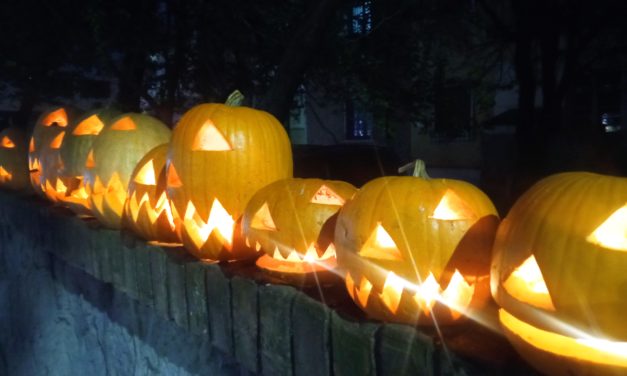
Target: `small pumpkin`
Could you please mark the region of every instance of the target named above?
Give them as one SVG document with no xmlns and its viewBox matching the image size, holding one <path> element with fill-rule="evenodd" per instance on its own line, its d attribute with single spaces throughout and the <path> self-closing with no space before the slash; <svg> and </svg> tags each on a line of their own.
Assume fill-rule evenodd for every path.
<svg viewBox="0 0 627 376">
<path fill-rule="evenodd" d="M 161 144 L 169 142 L 171 131 L 167 126 L 157 119 L 148 115 L 136 113 L 125 113 L 115 118 L 109 126 L 105 127 L 94 141 L 92 149 L 88 153 L 85 163 L 84 177 L 86 190 L 89 197 L 93 215 L 105 226 L 114 229 L 120 229 L 123 210 L 127 195 L 128 184 L 132 173 L 136 165 L 143 156 L 153 148 Z"/>
<path fill-rule="evenodd" d="M 426 173 L 423 161 L 417 161 L 413 176 L 381 177 L 366 183 L 340 211 L 335 232 L 335 241 L 339 266 L 346 271 L 345 281 L 348 292 L 358 306 L 372 317 L 383 320 L 430 325 L 435 321 L 438 325 L 456 323 L 465 314 L 484 305 L 489 298 L 489 268 L 492 243 L 498 222 L 497 212 L 488 197 L 476 187 L 467 182 L 450 179 L 430 179 Z"/>
<path fill-rule="evenodd" d="M 517 200 L 500 226 L 495 239 L 491 283 L 493 296 L 500 307 L 499 318 L 507 337 L 523 357 L 537 369 L 547 374 L 560 375 L 627 374 L 627 328 L 624 317 L 627 308 L 627 178 L 608 176 L 583 172 L 570 172 L 549 176 L 534 185 Z"/>
<path fill-rule="evenodd" d="M 162 144 L 152 149 L 139 161 L 132 174 L 128 187 L 127 199 L 124 210 L 124 225 L 144 239 L 151 241 L 157 241 L 161 243 L 181 243 L 176 232 L 175 219 L 171 210 L 170 202 L 166 192 L 165 164 L 169 144 Z"/>
<path fill-rule="evenodd" d="M 0 131 L 0 187 L 16 190 L 25 190 L 30 187 L 27 157 L 27 140 L 25 135 L 20 129 L 10 127 Z"/>
<path fill-rule="evenodd" d="M 174 214 L 182 219 L 180 231 L 184 247 L 199 259 L 222 260 L 243 259 L 257 256 L 257 252 L 245 246 L 241 233 L 240 222 L 246 205 L 255 192 L 271 182 L 292 176 L 292 159 L 289 139 L 282 125 L 270 113 L 237 105 L 237 91 L 226 104 L 209 103 L 196 106 L 185 113 L 174 130 L 168 153 L 167 170 L 167 189 L 172 201 Z"/>
<path fill-rule="evenodd" d="M 248 245 L 258 250 L 263 250 L 266 254 L 257 260 L 257 265 L 264 269 L 283 274 L 294 275 L 316 272 L 324 272 L 337 266 L 335 247 L 333 243 L 336 215 L 343 204 L 356 192 L 356 188 L 348 183 L 340 181 L 329 181 L 318 179 L 304 179 L 292 178 L 279 180 L 259 190 L 250 200 L 244 212 L 242 223 L 244 236 Z"/>
<path fill-rule="evenodd" d="M 66 188 L 65 194 L 58 195 L 58 198 L 63 204 L 78 214 L 83 215 L 91 215 L 91 209 L 83 177 L 83 173 L 87 156 L 92 147 L 93 142 L 106 125 L 110 124 L 114 117 L 120 114 L 117 110 L 105 108 L 89 112 L 81 117 L 79 120 L 70 124 L 67 129 L 64 141 L 59 151 L 62 167 L 58 173 L 58 178 Z"/>
<path fill-rule="evenodd" d="M 28 157 L 31 183 L 34 189 L 38 194 L 46 197 L 54 202 L 58 201 L 58 197 L 65 194 L 67 188 L 61 181 L 57 179 L 58 172 L 63 166 L 60 157 L 59 149 L 61 148 L 66 132 L 69 123 L 73 112 L 67 107 L 55 107 L 51 109 L 44 111 L 35 124 L 29 144 Z"/>
</svg>

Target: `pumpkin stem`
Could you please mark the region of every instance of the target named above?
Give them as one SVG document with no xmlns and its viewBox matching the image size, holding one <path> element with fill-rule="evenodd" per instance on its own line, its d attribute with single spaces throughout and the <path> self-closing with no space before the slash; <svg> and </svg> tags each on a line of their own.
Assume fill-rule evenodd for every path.
<svg viewBox="0 0 627 376">
<path fill-rule="evenodd" d="M 426 179 L 430 179 L 429 175 L 428 175 L 426 170 L 426 166 L 423 160 L 418 159 L 414 161 L 402 166 L 398 168 L 398 173 L 403 173 L 413 168 L 412 176 L 421 178 Z"/>
<path fill-rule="evenodd" d="M 234 90 L 228 97 L 225 102 L 226 105 L 230 106 L 237 107 L 241 106 L 245 98 L 245 96 L 238 90 Z"/>
</svg>

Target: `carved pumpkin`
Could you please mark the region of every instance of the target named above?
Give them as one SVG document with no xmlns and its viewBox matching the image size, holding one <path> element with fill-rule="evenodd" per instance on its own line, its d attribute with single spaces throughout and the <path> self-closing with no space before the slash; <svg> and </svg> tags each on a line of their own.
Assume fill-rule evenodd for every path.
<svg viewBox="0 0 627 376">
<path fill-rule="evenodd" d="M 340 211 L 335 232 L 335 241 L 338 257 L 338 265 L 346 271 L 345 281 L 348 292 L 358 306 L 374 318 L 390 321 L 425 324 L 452 324 L 471 310 L 481 307 L 489 297 L 489 269 L 491 248 L 498 221 L 496 210 L 485 194 L 469 183 L 451 179 L 431 179 L 425 174 L 423 161 L 417 161 L 414 176 L 384 177 L 373 180 L 364 185 Z"/>
<path fill-rule="evenodd" d="M 62 145 L 70 119 L 69 116 L 70 110 L 65 107 L 57 107 L 42 114 L 35 125 L 29 145 L 28 156 L 31 183 L 35 191 L 39 194 L 46 197 L 55 203 L 60 195 L 65 195 L 66 189 L 65 185 L 59 180 L 57 180 L 58 172 L 63 167 L 61 162 L 59 150 Z"/>
<path fill-rule="evenodd" d="M 492 294 L 500 307 L 499 318 L 508 338 L 526 360 L 542 372 L 556 375 L 627 374 L 627 326 L 624 321 L 627 310 L 627 179 L 580 172 L 552 175 L 537 183 L 518 199 L 500 226 L 495 240 L 492 270 Z"/>
<path fill-rule="evenodd" d="M 27 158 L 27 140 L 23 132 L 16 128 L 6 128 L 0 132 L 0 187 L 16 190 L 22 190 L 30 188 Z"/>
<path fill-rule="evenodd" d="M 291 146 L 287 135 L 281 124 L 271 115 L 255 109 L 227 104 L 201 104 L 187 111 L 174 129 L 167 162 L 167 188 L 176 216 L 182 218 L 180 231 L 185 248 L 198 258 L 215 260 L 242 259 L 257 256 L 257 252 L 245 246 L 241 235 L 240 222 L 246 204 L 257 190 L 274 181 L 292 176 Z"/>
<path fill-rule="evenodd" d="M 76 122 L 73 122 L 67 129 L 63 144 L 60 149 L 60 155 L 62 167 L 58 174 L 57 179 L 67 188 L 65 194 L 57 196 L 61 202 L 78 214 L 85 215 L 91 215 L 91 209 L 83 177 L 83 173 L 87 156 L 92 147 L 93 141 L 97 137 L 107 124 L 110 124 L 114 117 L 120 114 L 118 111 L 110 109 L 102 109 L 90 112 Z"/>
<path fill-rule="evenodd" d="M 300 179 L 295 178 L 281 180 L 270 184 L 258 191 L 249 202 L 243 215 L 242 226 L 246 242 L 250 246 L 263 250 L 266 254 L 257 261 L 258 266 L 271 271 L 289 274 L 302 274 L 325 271 L 337 267 L 336 254 L 333 242 L 336 214 L 343 204 L 356 192 L 356 188 L 348 183 L 340 181 L 328 181 L 317 179 Z"/>
<path fill-rule="evenodd" d="M 180 242 L 176 233 L 174 219 L 171 209 L 169 199 L 166 194 L 166 186 L 165 165 L 169 144 L 162 144 L 149 151 L 138 163 L 131 176 L 128 188 L 127 199 L 124 210 L 124 225 L 146 240 L 168 243 L 175 243 Z"/>
<path fill-rule="evenodd" d="M 138 161 L 149 151 L 153 148 L 169 141 L 171 132 L 167 126 L 155 118 L 148 115 L 135 113 L 126 113 L 115 118 L 109 126 L 105 127 L 94 141 L 92 149 L 88 153 L 85 163 L 84 179 L 86 183 L 85 187 L 89 196 L 93 215 L 105 226 L 115 229 L 121 228 L 121 219 L 130 177 Z"/>
</svg>

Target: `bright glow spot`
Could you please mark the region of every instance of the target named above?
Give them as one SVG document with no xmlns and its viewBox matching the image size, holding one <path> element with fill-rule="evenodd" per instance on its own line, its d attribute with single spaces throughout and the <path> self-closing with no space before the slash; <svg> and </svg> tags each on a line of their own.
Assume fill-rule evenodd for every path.
<svg viewBox="0 0 627 376">
<path fill-rule="evenodd" d="M 417 286 L 416 293 L 414 296 L 414 300 L 428 317 L 433 307 L 436 302 L 440 297 L 439 290 L 440 292 L 440 286 L 431 272 L 429 275 L 423 282 L 423 283 Z"/>
<path fill-rule="evenodd" d="M 337 205 L 342 206 L 345 202 L 345 200 L 331 189 L 325 185 L 322 185 L 314 195 L 310 201 L 312 203 L 330 205 Z"/>
<path fill-rule="evenodd" d="M 56 191 L 60 193 L 64 193 L 67 191 L 67 187 L 60 178 L 57 177 L 56 182 Z"/>
<path fill-rule="evenodd" d="M 166 184 L 168 187 L 175 188 L 181 187 L 183 185 L 181 180 L 173 164 L 171 162 L 168 167 L 167 173 Z"/>
<path fill-rule="evenodd" d="M 0 146 L 8 149 L 15 148 L 15 144 L 14 143 L 8 136 L 4 136 L 0 142 Z"/>
<path fill-rule="evenodd" d="M 59 127 L 67 127 L 67 116 L 66 111 L 62 108 L 60 108 L 51 112 L 43 119 L 42 124 L 45 126 L 51 126 L 56 123 Z"/>
<path fill-rule="evenodd" d="M 475 288 L 467 283 L 459 271 L 456 269 L 446 289 L 442 294 L 442 301 L 450 308 L 453 319 L 457 319 L 471 303 Z"/>
<path fill-rule="evenodd" d="M 221 132 L 216 127 L 211 120 L 207 120 L 196 135 L 192 145 L 192 151 L 230 151 L 232 148 Z"/>
<path fill-rule="evenodd" d="M 617 210 L 609 217 L 592 233 L 586 238 L 587 241 L 593 244 L 609 249 L 617 251 L 627 251 L 627 204 Z"/>
<path fill-rule="evenodd" d="M 431 218 L 441 220 L 467 220 L 473 218 L 474 215 L 465 202 L 457 195 L 453 191 L 449 189 L 441 199 Z"/>
<path fill-rule="evenodd" d="M 97 115 L 93 115 L 79 123 L 72 133 L 74 135 L 98 135 L 101 131 L 103 129 L 104 125 Z"/>
<path fill-rule="evenodd" d="M 503 284 L 504 289 L 513 297 L 521 301 L 545 310 L 556 311 L 541 271 L 533 254 L 532 255 L 510 274 Z"/>
<path fill-rule="evenodd" d="M 363 257 L 386 260 L 391 260 L 402 261 L 403 259 L 394 241 L 386 230 L 378 223 L 375 229 L 358 254 Z"/>
<path fill-rule="evenodd" d="M 255 214 L 252 219 L 251 223 L 251 227 L 255 229 L 273 231 L 277 231 L 277 228 L 274 222 L 269 209 L 267 202 L 265 202 L 261 207 Z"/>
<path fill-rule="evenodd" d="M 156 185 L 156 181 L 154 171 L 154 165 L 152 159 L 145 164 L 144 164 L 138 172 L 134 179 L 136 183 L 147 185 Z"/>
<path fill-rule="evenodd" d="M 65 131 L 62 131 L 51 141 L 50 146 L 53 149 L 59 149 L 61 146 L 62 145 L 65 134 Z"/>
<path fill-rule="evenodd" d="M 118 120 L 113 124 L 112 125 L 110 129 L 113 130 L 123 131 L 134 130 L 136 129 L 136 125 L 130 117 L 126 116 Z"/>
<path fill-rule="evenodd" d="M 519 339 L 543 351 L 577 360 L 610 366 L 623 367 L 627 368 L 627 342 L 616 342 L 597 338 L 577 339 L 551 332 L 541 330 L 518 319 L 501 308 L 499 311 L 499 319 L 502 325 L 508 330 L 520 338 Z"/>
<path fill-rule="evenodd" d="M 398 309 L 403 291 L 405 286 L 405 281 L 394 273 L 393 272 L 389 272 L 384 283 L 380 296 L 381 300 L 392 313 L 396 313 Z"/>
</svg>

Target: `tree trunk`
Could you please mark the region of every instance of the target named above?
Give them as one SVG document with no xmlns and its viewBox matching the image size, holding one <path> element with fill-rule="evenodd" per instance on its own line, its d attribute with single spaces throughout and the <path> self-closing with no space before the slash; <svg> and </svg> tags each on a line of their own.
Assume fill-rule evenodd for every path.
<svg viewBox="0 0 627 376">
<path fill-rule="evenodd" d="M 307 18 L 298 26 L 284 52 L 276 71 L 276 77 L 262 101 L 260 107 L 274 115 L 280 120 L 284 122 L 288 119 L 289 112 L 294 94 L 298 86 L 302 81 L 303 75 L 315 53 L 317 47 L 328 21 L 341 4 L 343 0 L 320 0 L 310 2 L 314 4 Z"/>
</svg>

